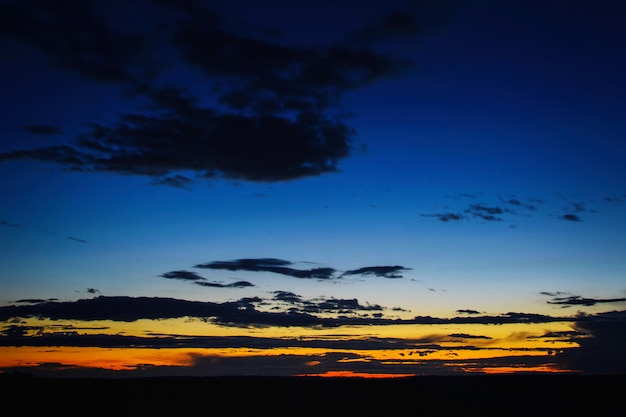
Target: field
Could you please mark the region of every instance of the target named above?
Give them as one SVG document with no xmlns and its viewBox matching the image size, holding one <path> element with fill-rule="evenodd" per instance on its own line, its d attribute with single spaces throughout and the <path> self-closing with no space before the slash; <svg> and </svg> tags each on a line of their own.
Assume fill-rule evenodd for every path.
<svg viewBox="0 0 626 417">
<path fill-rule="evenodd" d="M 203 415 L 262 415 L 285 416 L 322 415 L 385 415 L 396 414 L 416 416 L 434 413 L 464 412 L 490 414 L 494 413 L 545 415 L 549 413 L 580 412 L 584 410 L 594 415 L 623 410 L 623 393 L 626 386 L 626 375 L 502 375 L 414 377 L 393 379 L 248 377 L 110 379 L 56 379 L 34 378 L 27 375 L 0 375 L 1 393 L 6 403 L 17 401 L 25 412 L 43 411 L 69 415 L 102 414 L 129 415 L 197 413 Z"/>
</svg>

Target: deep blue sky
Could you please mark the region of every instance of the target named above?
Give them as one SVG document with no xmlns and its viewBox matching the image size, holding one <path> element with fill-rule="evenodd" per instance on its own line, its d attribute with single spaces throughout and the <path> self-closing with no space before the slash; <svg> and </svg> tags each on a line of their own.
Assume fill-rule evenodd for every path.
<svg viewBox="0 0 626 417">
<path fill-rule="evenodd" d="M 0 127 L 0 303 L 7 305 L 23 299 L 73 300 L 97 295 L 166 297 L 219 302 L 284 290 L 306 297 L 332 297 L 398 308 L 407 314 L 449 317 L 465 309 L 494 315 L 514 311 L 557 315 L 582 309 L 591 313 L 623 308 L 626 291 L 626 118 L 626 31 L 623 24 L 624 5 L 617 1 L 266 1 L 203 2 L 199 1 L 4 1 L 0 5 L 0 46 L 3 58 Z M 294 279 L 294 270 L 308 270 L 331 267 L 334 279 L 313 274 Z M 267 258 L 279 261 L 246 264 L 236 260 Z M 233 262 L 230 269 L 217 268 L 212 262 Z M 254 286 L 231 286 L 243 280 Z"/>
</svg>

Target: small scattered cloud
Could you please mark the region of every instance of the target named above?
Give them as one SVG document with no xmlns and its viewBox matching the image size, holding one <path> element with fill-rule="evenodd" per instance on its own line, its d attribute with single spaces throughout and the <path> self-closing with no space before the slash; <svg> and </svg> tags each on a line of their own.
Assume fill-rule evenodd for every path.
<svg viewBox="0 0 626 417">
<path fill-rule="evenodd" d="M 493 338 L 488 336 L 480 335 L 474 335 L 463 333 L 453 333 L 448 336 L 457 339 L 477 339 L 492 340 Z"/>
<path fill-rule="evenodd" d="M 301 303 L 302 301 L 302 297 L 292 292 L 287 291 L 277 290 L 278 291 L 274 291 L 275 297 L 274 295 L 274 300 L 280 301 L 293 304 Z"/>
<path fill-rule="evenodd" d="M 568 293 L 558 291 L 554 292 L 541 291 L 539 294 L 552 297 L 558 297 L 566 294 Z"/>
<path fill-rule="evenodd" d="M 159 275 L 164 278 L 181 280 L 192 281 L 206 280 L 207 279 L 192 271 L 180 270 L 172 271 Z"/>
<path fill-rule="evenodd" d="M 488 221 L 502 221 L 502 217 L 498 216 L 504 213 L 504 211 L 501 207 L 493 206 L 487 206 L 479 204 L 472 204 L 464 211 L 476 218 Z"/>
<path fill-rule="evenodd" d="M 455 311 L 458 314 L 463 314 L 474 315 L 481 314 L 479 311 L 471 309 L 460 309 Z"/>
<path fill-rule="evenodd" d="M 186 281 L 189 281 L 201 286 L 207 287 L 218 288 L 238 288 L 251 287 L 255 285 L 247 281 L 238 281 L 231 283 L 226 284 L 219 282 L 210 282 L 205 278 L 195 272 L 191 271 L 183 270 L 177 270 L 175 271 L 171 271 L 160 275 L 160 277 L 171 279 Z"/>
<path fill-rule="evenodd" d="M 194 182 L 194 180 L 179 174 L 175 174 L 177 175 L 157 177 L 152 180 L 152 185 L 164 185 L 176 188 L 185 189 L 189 189 Z"/>
<path fill-rule="evenodd" d="M 608 195 L 602 198 L 605 203 L 619 205 L 623 202 L 624 197 L 626 197 L 626 195 L 623 197 L 619 195 Z"/>
<path fill-rule="evenodd" d="M 572 222 L 580 222 L 582 221 L 581 217 L 576 214 L 567 213 L 560 216 L 559 217 L 560 219 Z"/>
<path fill-rule="evenodd" d="M 237 281 L 232 283 L 226 284 L 221 283 L 217 282 L 197 281 L 196 284 L 201 286 L 219 288 L 240 288 L 251 287 L 255 285 L 247 281 Z"/>
<path fill-rule="evenodd" d="M 460 220 L 467 219 L 465 218 L 467 217 L 462 214 L 458 213 L 437 213 L 433 214 L 423 214 L 420 216 L 425 217 L 434 217 L 443 222 L 457 221 Z"/>
<path fill-rule="evenodd" d="M 446 197 L 454 200 L 469 199 L 477 199 L 483 193 L 477 193 L 463 192 L 465 193 L 461 193 L 450 195 L 446 195 Z"/>
<path fill-rule="evenodd" d="M 18 229 L 22 229 L 26 231 L 34 232 L 49 235 L 57 235 L 60 233 L 57 231 L 46 227 L 36 226 L 30 226 L 1 220 L 0 225 L 7 227 Z M 88 243 L 85 239 L 73 236 L 66 236 L 66 239 L 74 241 L 80 243 Z"/>
<path fill-rule="evenodd" d="M 553 201 L 534 197 L 519 197 L 513 194 L 499 194 L 490 200 L 484 193 L 461 193 L 454 195 L 449 195 L 445 197 L 460 203 L 470 200 L 476 200 L 480 197 L 482 201 L 454 207 L 446 206 L 444 210 L 433 213 L 422 213 L 421 216 L 435 218 L 442 222 L 454 222 L 462 220 L 508 223 L 510 228 L 516 228 L 520 218 L 538 217 L 544 211 L 546 216 L 573 223 L 584 221 L 582 214 L 594 214 L 599 213 L 598 209 L 589 205 L 595 200 L 584 201 L 576 197 L 560 193 L 553 193 Z M 621 203 L 621 197 L 616 195 L 602 197 L 595 203 L 615 206 Z"/>
<path fill-rule="evenodd" d="M 395 279 L 399 278 L 403 278 L 402 273 L 411 269 L 405 267 L 395 265 L 397 266 L 374 266 L 358 268 L 359 269 L 345 271 L 342 275 L 373 275 L 379 277 L 390 278 Z"/>
<path fill-rule="evenodd" d="M 593 306 L 597 304 L 626 302 L 626 298 L 610 298 L 606 299 L 594 298 L 587 298 L 579 296 L 572 296 L 562 297 L 558 296 L 547 302 L 549 304 L 561 305 L 565 307 L 568 307 L 576 305 L 579 306 Z"/>
<path fill-rule="evenodd" d="M 51 298 L 49 299 L 21 299 L 14 301 L 19 304 L 25 303 L 30 304 L 36 304 L 46 302 L 54 301 L 58 301 L 59 300 L 55 298 Z"/>
</svg>

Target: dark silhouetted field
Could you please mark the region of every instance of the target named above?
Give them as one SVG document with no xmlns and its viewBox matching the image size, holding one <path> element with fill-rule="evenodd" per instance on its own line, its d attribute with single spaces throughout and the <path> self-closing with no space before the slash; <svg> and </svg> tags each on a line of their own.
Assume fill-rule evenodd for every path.
<svg viewBox="0 0 626 417">
<path fill-rule="evenodd" d="M 204 416 L 248 415 L 297 416 L 311 415 L 322 416 L 384 416 L 395 415 L 420 416 L 435 413 L 477 413 L 513 415 L 550 415 L 554 413 L 601 413 L 623 411 L 626 376 L 558 375 L 445 376 L 400 378 L 396 379 L 245 377 L 113 379 L 55 379 L 35 378 L 24 375 L 0 375 L 1 392 L 6 408 L 9 403 L 18 404 L 18 409 L 29 415 L 35 411 L 66 415 L 181 415 L 192 413 Z"/>
</svg>

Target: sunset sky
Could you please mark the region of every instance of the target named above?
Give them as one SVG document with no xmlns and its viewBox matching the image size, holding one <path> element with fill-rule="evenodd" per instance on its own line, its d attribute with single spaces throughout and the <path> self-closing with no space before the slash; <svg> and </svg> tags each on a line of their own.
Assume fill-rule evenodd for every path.
<svg viewBox="0 0 626 417">
<path fill-rule="evenodd" d="M 624 373 L 626 369 L 626 50 L 625 5 L 618 1 L 538 0 L 321 0 L 213 1 L 191 0 L 0 0 L 1 95 L 0 146 L 0 372 L 22 371 L 45 376 L 291 375 L 347 375 L 376 376 L 520 372 Z"/>
</svg>

